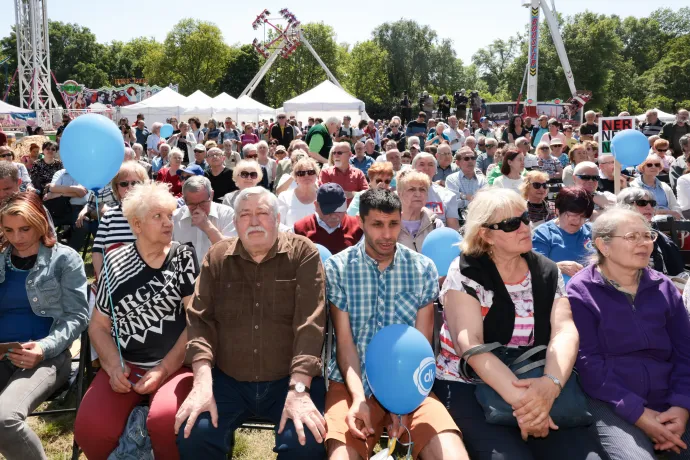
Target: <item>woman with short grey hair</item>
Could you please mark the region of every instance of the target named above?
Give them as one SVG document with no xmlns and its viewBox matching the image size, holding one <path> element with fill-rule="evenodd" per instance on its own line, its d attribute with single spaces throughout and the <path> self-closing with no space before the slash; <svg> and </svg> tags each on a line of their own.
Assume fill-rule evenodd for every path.
<svg viewBox="0 0 690 460">
<path fill-rule="evenodd" d="M 639 212 L 617 206 L 605 210 L 593 224 L 592 237 L 596 251 L 593 264 L 583 269 L 567 286 L 573 318 L 579 332 L 580 342 L 576 365 L 584 391 L 589 397 L 589 410 L 595 418 L 590 430 L 598 435 L 611 460 L 655 460 L 657 452 L 670 451 L 677 453 L 673 458 L 690 458 L 687 448 L 690 441 L 687 424 L 690 407 L 690 351 L 687 346 L 690 335 L 690 320 L 678 290 L 670 279 L 648 266 L 658 234 Z"/>
<path fill-rule="evenodd" d="M 241 191 L 245 189 L 257 186 L 263 180 L 263 172 L 261 167 L 256 161 L 246 160 L 241 160 L 232 171 L 232 177 L 238 189 L 225 195 L 223 199 L 222 204 L 229 206 L 234 208 L 236 198 Z"/>
</svg>

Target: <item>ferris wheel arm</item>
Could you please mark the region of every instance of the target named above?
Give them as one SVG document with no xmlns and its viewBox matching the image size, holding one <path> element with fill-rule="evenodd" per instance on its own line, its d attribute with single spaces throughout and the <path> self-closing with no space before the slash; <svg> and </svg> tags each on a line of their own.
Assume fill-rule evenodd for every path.
<svg viewBox="0 0 690 460">
<path fill-rule="evenodd" d="M 574 77 L 569 62 L 561 35 L 560 35 L 558 22 L 544 0 L 540 0 L 540 4 L 546 20 L 558 55 L 566 77 L 571 94 L 574 98 L 577 94 L 577 90 L 575 84 Z"/>
<path fill-rule="evenodd" d="M 259 84 L 267 72 L 278 57 L 282 48 L 276 48 L 271 54 L 259 71 L 254 77 L 243 91 L 240 96 L 247 95 L 251 97 L 253 92 Z"/>
<path fill-rule="evenodd" d="M 304 34 L 300 28 L 299 32 L 299 36 L 302 43 L 306 46 L 317 61 L 325 72 L 331 81 L 337 86 L 341 89 L 343 89 L 338 81 L 325 64 L 318 55 L 312 46 L 309 42 Z"/>
</svg>

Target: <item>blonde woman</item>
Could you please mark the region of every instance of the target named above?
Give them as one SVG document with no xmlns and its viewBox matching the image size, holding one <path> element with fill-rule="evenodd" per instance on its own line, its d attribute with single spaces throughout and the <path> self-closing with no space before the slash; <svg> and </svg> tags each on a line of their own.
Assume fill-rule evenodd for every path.
<svg viewBox="0 0 690 460">
<path fill-rule="evenodd" d="M 682 211 L 670 186 L 659 180 L 657 176 L 663 171 L 664 164 L 662 158 L 655 154 L 650 154 L 644 162 L 637 167 L 642 175 L 630 182 L 630 187 L 641 187 L 651 192 L 655 198 L 657 204 L 656 209 L 656 215 L 671 215 L 676 219 L 682 219 Z"/>
<path fill-rule="evenodd" d="M 314 202 L 316 201 L 317 189 L 317 180 L 320 170 L 317 162 L 311 158 L 304 158 L 296 163 L 291 174 L 297 186 L 293 189 L 281 193 L 278 197 L 278 205 L 281 223 L 286 226 L 291 227 L 299 220 L 315 212 Z"/>
<path fill-rule="evenodd" d="M 437 228 L 445 227 L 443 221 L 432 211 L 425 206 L 427 202 L 429 189 L 431 186 L 431 182 L 427 174 L 413 170 L 404 170 L 399 172 L 396 179 L 397 187 L 397 192 L 400 198 L 402 206 L 402 213 L 401 230 L 397 242 L 417 252 L 421 252 L 423 242 L 427 235 Z"/>
<path fill-rule="evenodd" d="M 223 199 L 222 204 L 229 206 L 234 208 L 235 201 L 240 191 L 252 187 L 256 186 L 263 180 L 263 174 L 261 166 L 256 161 L 250 160 L 241 160 L 233 170 L 232 178 L 238 188 L 239 189 L 225 195 Z"/>
</svg>

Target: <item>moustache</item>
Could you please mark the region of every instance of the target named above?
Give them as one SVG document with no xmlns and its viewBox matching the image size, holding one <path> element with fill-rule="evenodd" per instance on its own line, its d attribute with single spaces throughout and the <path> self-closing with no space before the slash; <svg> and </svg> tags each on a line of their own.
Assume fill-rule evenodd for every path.
<svg viewBox="0 0 690 460">
<path fill-rule="evenodd" d="M 260 226 L 251 226 L 246 230 L 245 234 L 245 238 L 249 238 L 250 233 L 255 233 L 255 232 L 264 234 L 262 236 L 266 236 L 268 232 L 262 227 Z"/>
</svg>

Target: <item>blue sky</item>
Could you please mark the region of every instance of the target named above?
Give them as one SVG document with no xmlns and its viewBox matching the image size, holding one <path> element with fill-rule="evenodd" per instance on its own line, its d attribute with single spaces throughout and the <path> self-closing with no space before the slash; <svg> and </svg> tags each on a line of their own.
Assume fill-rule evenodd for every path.
<svg viewBox="0 0 690 460">
<path fill-rule="evenodd" d="M 338 42 L 353 43 L 369 39 L 374 28 L 384 22 L 405 18 L 414 19 L 435 29 L 440 37 L 452 39 L 458 56 L 467 64 L 476 50 L 486 46 L 498 38 L 507 38 L 524 29 L 528 19 L 528 10 L 521 7 L 522 0 L 497 0 L 486 2 L 476 2 L 445 0 L 427 3 L 414 0 L 381 1 L 377 2 L 341 1 L 266 0 L 254 2 L 231 0 L 200 2 L 189 0 L 143 0 L 119 2 L 99 0 L 47 0 L 49 19 L 76 23 L 90 28 L 100 42 L 115 40 L 125 41 L 138 36 L 153 36 L 161 42 L 175 23 L 185 16 L 215 22 L 221 29 L 227 44 L 249 43 L 260 35 L 250 25 L 264 7 L 276 16 L 279 9 L 288 6 L 301 22 L 322 21 L 334 27 Z M 572 15 L 587 9 L 602 14 L 634 15 L 642 18 L 661 6 L 677 9 L 688 5 L 688 0 L 668 0 L 658 3 L 647 0 L 556 0 L 556 9 L 563 14 Z M 0 36 L 7 36 L 15 20 L 12 0 L 1 0 Z"/>
</svg>

